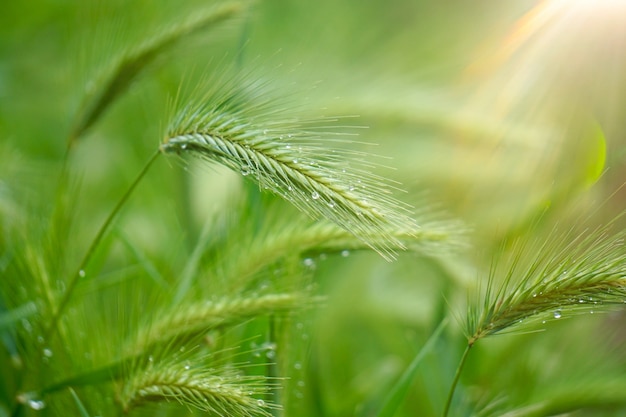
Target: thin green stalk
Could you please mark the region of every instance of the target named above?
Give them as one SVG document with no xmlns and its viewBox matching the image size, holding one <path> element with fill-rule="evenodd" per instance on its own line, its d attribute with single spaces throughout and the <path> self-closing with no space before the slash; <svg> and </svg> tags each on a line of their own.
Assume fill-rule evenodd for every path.
<svg viewBox="0 0 626 417">
<path fill-rule="evenodd" d="M 277 338 L 276 319 L 277 318 L 273 315 L 269 317 L 269 337 L 268 342 L 270 346 L 275 345 Z M 278 367 L 276 361 L 274 361 L 268 364 L 267 369 L 266 376 L 268 380 L 277 380 L 279 377 Z M 278 390 L 273 390 L 268 393 L 270 403 L 281 404 Z M 270 411 L 273 417 L 280 417 L 282 411 L 278 408 L 274 408 Z"/>
<path fill-rule="evenodd" d="M 79 411 L 80 416 L 83 417 L 90 417 L 90 416 L 86 408 L 74 390 L 70 387 L 69 390 L 76 404 Z"/>
<path fill-rule="evenodd" d="M 454 393 L 464 366 L 470 350 L 474 343 L 468 343 L 461 359 L 457 368 L 455 376 L 451 386 L 444 410 L 442 416 L 447 417 L 451 406 Z"/>
<path fill-rule="evenodd" d="M 137 186 L 161 152 L 157 150 L 150 158 L 128 189 L 111 212 L 101 227 L 68 285 L 66 290 L 50 322 L 50 324 L 44 333 L 46 339 L 54 335 L 58 322 L 70 300 L 78 283 L 85 273 L 84 271 L 89 263 L 102 239 L 117 215 Z"/>
</svg>

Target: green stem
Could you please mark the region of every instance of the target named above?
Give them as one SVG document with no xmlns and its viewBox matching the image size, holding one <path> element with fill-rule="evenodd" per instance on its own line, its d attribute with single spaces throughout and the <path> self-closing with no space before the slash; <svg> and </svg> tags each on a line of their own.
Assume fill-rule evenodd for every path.
<svg viewBox="0 0 626 417">
<path fill-rule="evenodd" d="M 79 281 L 84 275 L 84 270 L 89 263 L 102 239 L 117 215 L 137 186 L 161 152 L 158 149 L 151 157 L 136 178 L 111 212 L 101 227 L 68 285 L 67 289 L 56 310 L 52 318 L 49 326 L 44 333 L 46 339 L 54 335 L 59 320 L 67 306 Z"/>
<path fill-rule="evenodd" d="M 456 371 L 456 373 L 450 389 L 448 397 L 443 414 L 443 417 L 447 417 L 452 403 L 453 396 L 465 363 L 468 356 L 470 350 L 473 344 L 469 342 L 464 352 Z"/>
<path fill-rule="evenodd" d="M 271 346 L 276 346 L 274 353 L 279 353 L 278 348 L 275 344 L 277 340 L 276 318 L 273 314 L 269 318 L 269 334 L 268 341 Z M 278 365 L 275 359 L 268 364 L 266 374 L 269 380 L 274 381 L 278 379 Z M 280 404 L 280 399 L 278 390 L 274 389 L 269 393 L 270 401 L 275 404 Z M 281 414 L 279 408 L 273 408 L 271 411 L 273 417 L 280 417 Z"/>
</svg>

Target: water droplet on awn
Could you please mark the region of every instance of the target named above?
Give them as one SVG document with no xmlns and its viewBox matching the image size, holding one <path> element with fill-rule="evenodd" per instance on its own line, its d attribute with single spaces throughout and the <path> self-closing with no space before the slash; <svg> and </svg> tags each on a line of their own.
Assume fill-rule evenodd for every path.
<svg viewBox="0 0 626 417">
<path fill-rule="evenodd" d="M 311 197 L 315 200 L 319 199 L 320 196 L 318 192 L 314 191 L 313 193 L 312 191 Z"/>
<path fill-rule="evenodd" d="M 562 315 L 560 311 L 558 310 L 556 311 L 555 311 L 553 315 L 555 319 L 558 319 L 562 317 Z"/>
<path fill-rule="evenodd" d="M 44 409 L 46 405 L 44 401 L 35 399 L 32 399 L 28 400 L 28 405 L 31 409 L 36 410 L 40 410 Z"/>
</svg>

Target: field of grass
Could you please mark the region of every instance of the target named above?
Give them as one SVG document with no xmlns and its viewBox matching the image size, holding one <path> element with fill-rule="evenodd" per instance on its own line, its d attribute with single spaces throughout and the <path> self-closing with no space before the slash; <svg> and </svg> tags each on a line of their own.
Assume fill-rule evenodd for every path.
<svg viewBox="0 0 626 417">
<path fill-rule="evenodd" d="M 0 5 L 0 417 L 53 416 L 103 417 L 204 415 L 238 417 L 619 416 L 626 415 L 626 286 L 625 209 L 626 145 L 626 4 L 617 0 L 434 1 L 160 0 L 34 0 Z"/>
</svg>

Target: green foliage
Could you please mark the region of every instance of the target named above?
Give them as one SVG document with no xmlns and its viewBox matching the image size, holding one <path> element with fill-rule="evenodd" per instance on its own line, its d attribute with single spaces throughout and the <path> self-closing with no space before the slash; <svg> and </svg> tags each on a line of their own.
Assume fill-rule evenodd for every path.
<svg viewBox="0 0 626 417">
<path fill-rule="evenodd" d="M 626 35 L 622 23 L 626 8 L 609 1 L 592 9 L 586 2 L 471 2 L 322 0 L 318 2 L 191 0 L 60 2 L 38 0 L 6 4 L 0 19 L 0 187 L 0 416 L 299 416 L 618 416 L 626 412 L 623 321 L 626 298 L 623 199 L 623 76 L 625 56 L 613 52 Z"/>
</svg>

